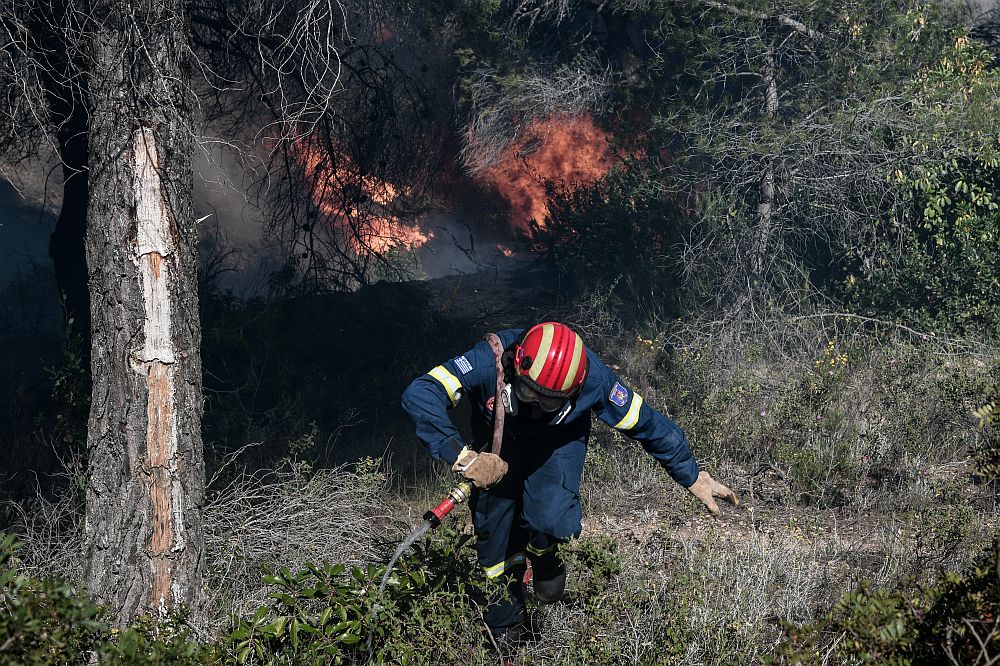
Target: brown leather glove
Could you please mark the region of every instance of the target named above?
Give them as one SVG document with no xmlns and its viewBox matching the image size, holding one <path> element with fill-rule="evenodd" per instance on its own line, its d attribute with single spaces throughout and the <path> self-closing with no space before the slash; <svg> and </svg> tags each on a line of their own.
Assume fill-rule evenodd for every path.
<svg viewBox="0 0 1000 666">
<path fill-rule="evenodd" d="M 506 473 L 508 469 L 507 463 L 497 455 L 488 452 L 478 453 L 465 446 L 460 453 L 457 460 L 452 466 L 452 470 L 459 473 L 465 478 L 471 481 L 478 488 L 487 488 L 498 482 Z"/>
<path fill-rule="evenodd" d="M 702 502 L 714 517 L 719 517 L 721 512 L 714 498 L 718 497 L 726 500 L 735 506 L 739 505 L 740 500 L 737 494 L 728 487 L 712 478 L 708 472 L 701 471 L 696 481 L 687 489 Z"/>
</svg>

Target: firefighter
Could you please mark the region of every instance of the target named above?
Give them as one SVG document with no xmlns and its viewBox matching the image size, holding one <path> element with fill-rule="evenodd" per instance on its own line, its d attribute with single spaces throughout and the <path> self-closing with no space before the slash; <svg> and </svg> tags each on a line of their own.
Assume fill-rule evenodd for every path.
<svg viewBox="0 0 1000 666">
<path fill-rule="evenodd" d="M 558 546 L 581 533 L 580 483 L 593 412 L 603 422 L 641 443 L 675 481 L 691 491 L 715 517 L 720 513 L 714 498 L 722 498 L 738 506 L 738 496 L 698 467 L 680 427 L 649 405 L 591 351 L 571 328 L 558 322 L 544 322 L 524 330 L 504 330 L 497 333 L 502 347 L 503 389 L 497 397 L 497 358 L 493 348 L 485 339 L 465 353 L 437 366 L 413 381 L 402 395 L 402 405 L 415 424 L 416 432 L 434 459 L 444 459 L 476 487 L 470 499 L 478 559 L 488 578 L 505 580 L 509 595 L 488 608 L 484 619 L 495 639 L 506 642 L 518 641 L 527 630 L 522 581 L 527 560 L 531 562 L 534 593 L 540 603 L 553 603 L 562 598 L 567 574 L 559 555 Z M 471 398 L 473 445 L 467 448 L 447 412 L 465 396 Z M 494 410 L 505 409 L 501 455 L 483 451 L 492 439 Z"/>
</svg>

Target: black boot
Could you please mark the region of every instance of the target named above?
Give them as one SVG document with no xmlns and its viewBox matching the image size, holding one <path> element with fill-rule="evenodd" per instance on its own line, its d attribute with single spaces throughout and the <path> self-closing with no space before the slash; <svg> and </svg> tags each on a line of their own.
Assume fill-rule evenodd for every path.
<svg viewBox="0 0 1000 666">
<path fill-rule="evenodd" d="M 553 547 L 550 552 L 537 556 L 529 556 L 532 566 L 532 577 L 534 592 L 539 603 L 546 604 L 556 603 L 562 599 L 564 594 L 566 581 L 566 572 L 565 567 L 558 555 L 557 549 Z"/>
</svg>

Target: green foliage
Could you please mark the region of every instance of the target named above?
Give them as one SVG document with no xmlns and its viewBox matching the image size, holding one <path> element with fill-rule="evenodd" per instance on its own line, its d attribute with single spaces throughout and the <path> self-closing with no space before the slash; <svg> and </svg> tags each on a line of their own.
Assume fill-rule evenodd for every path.
<svg viewBox="0 0 1000 666">
<path fill-rule="evenodd" d="M 997 398 L 993 398 L 988 401 L 976 409 L 973 414 L 979 421 L 980 428 L 984 428 L 992 423 L 996 417 L 998 410 L 998 402 Z M 998 390 L 994 388 L 991 392 L 995 394 Z"/>
<path fill-rule="evenodd" d="M 100 608 L 84 596 L 77 594 L 69 584 L 55 580 L 34 580 L 18 573 L 15 567 L 15 553 L 19 547 L 13 536 L 0 533 L 0 632 L 0 666 L 12 665 L 66 663 L 83 663 L 99 632 L 106 631 Z"/>
<path fill-rule="evenodd" d="M 445 526 L 401 558 L 387 580 L 385 590 L 378 591 L 386 567 L 373 565 L 349 568 L 339 564 L 309 565 L 295 572 L 285 568 L 263 579 L 273 590 L 269 595 L 272 603 L 260 607 L 251 618 L 240 620 L 228 639 L 240 663 L 299 664 L 344 664 L 362 662 L 384 664 L 425 664 L 446 663 L 451 653 L 469 655 L 481 649 L 473 618 L 479 617 L 472 597 L 485 591 L 468 555 L 460 550 L 465 541 L 458 532 Z M 371 654 L 367 653 L 367 636 L 372 635 Z"/>
<path fill-rule="evenodd" d="M 564 560 L 570 573 L 568 595 L 578 614 L 574 623 L 568 623 L 564 617 L 557 619 L 558 631 L 569 633 L 572 637 L 563 650 L 549 661 L 542 659 L 538 663 L 552 663 L 561 666 L 611 666 L 624 663 L 635 663 L 637 654 L 644 654 L 640 663 L 671 663 L 683 654 L 686 646 L 683 628 L 686 607 L 675 596 L 661 606 L 661 599 L 682 589 L 687 582 L 680 577 L 671 580 L 671 586 L 657 589 L 651 577 L 641 575 L 639 565 L 623 553 L 617 541 L 607 536 L 595 536 L 574 540 L 562 550 Z M 633 631 L 638 618 L 647 623 L 637 637 Z M 644 644 L 644 651 L 635 645 L 640 638 Z"/>
<path fill-rule="evenodd" d="M 0 666 L 46 666 L 50 664 L 83 664 L 94 655 L 105 666 L 140 666 L 150 664 L 193 666 L 221 662 L 221 656 L 213 647 L 200 644 L 185 625 L 186 616 L 180 612 L 160 620 L 141 618 L 132 626 L 122 631 L 110 628 L 105 610 L 66 582 L 56 579 L 35 579 L 19 574 L 16 565 L 16 555 L 19 545 L 13 536 L 0 533 L 0 661 Z"/>
<path fill-rule="evenodd" d="M 580 590 L 586 597 L 587 592 L 597 593 L 609 582 L 622 571 L 622 566 L 618 552 L 618 543 L 605 535 L 591 538 L 584 538 L 573 541 L 568 551 L 567 560 L 572 568 L 577 571 L 586 572 L 588 577 L 588 590 Z"/>
<path fill-rule="evenodd" d="M 1000 71 L 993 66 L 993 57 L 983 45 L 960 36 L 936 63 L 917 72 L 906 96 L 917 122 L 897 139 L 910 159 L 887 178 L 903 192 L 903 203 L 876 230 L 887 251 L 874 261 L 862 255 L 870 250 L 858 246 L 858 262 L 847 280 L 848 290 L 856 305 L 942 330 L 964 334 L 979 332 L 995 336 L 1000 330 L 1000 302 L 995 297 L 1000 284 L 1000 170 Z"/>
<path fill-rule="evenodd" d="M 829 614 L 814 623 L 799 627 L 784 623 L 786 638 L 776 652 L 774 663 L 791 664 L 851 663 L 912 666 L 948 663 L 985 664 L 1000 656 L 1000 631 L 996 622 L 1000 616 L 1000 587 L 993 553 L 983 553 L 977 566 L 964 573 L 946 573 L 935 583 L 912 590 L 873 589 L 866 585 L 845 594 Z"/>
<path fill-rule="evenodd" d="M 995 422 L 1000 411 L 1000 398 L 997 397 L 1000 392 L 996 387 L 991 387 L 986 394 L 987 400 L 973 411 L 973 415 L 978 421 L 979 426 L 983 433 L 983 442 L 975 454 L 975 460 L 978 471 L 982 476 L 988 479 L 1000 479 L 1000 440 L 998 440 Z"/>
<path fill-rule="evenodd" d="M 102 635 L 102 642 L 96 646 L 102 666 L 143 666 L 149 664 L 168 666 L 202 666 L 225 663 L 226 659 L 218 646 L 199 643 L 186 623 L 187 613 L 180 611 L 158 620 L 148 617 L 139 617 L 132 626 L 121 632 L 113 631 Z"/>
<path fill-rule="evenodd" d="M 664 312 L 679 313 L 682 296 L 681 267 L 677 260 L 687 220 L 680 206 L 650 181 L 650 177 L 637 165 L 627 165 L 612 171 L 604 178 L 590 186 L 560 189 L 549 186 L 549 214 L 543 227 L 536 227 L 533 234 L 543 251 L 563 272 L 571 285 L 583 290 L 598 285 L 618 284 L 634 300 L 647 303 L 654 301 Z"/>
</svg>

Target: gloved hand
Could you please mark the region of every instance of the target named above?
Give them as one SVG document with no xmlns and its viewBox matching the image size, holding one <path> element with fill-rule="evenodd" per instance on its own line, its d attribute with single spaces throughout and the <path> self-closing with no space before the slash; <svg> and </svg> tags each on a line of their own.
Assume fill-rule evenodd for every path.
<svg viewBox="0 0 1000 666">
<path fill-rule="evenodd" d="M 718 497 L 726 500 L 735 506 L 739 505 L 740 500 L 737 494 L 728 487 L 712 478 L 708 472 L 701 471 L 696 481 L 687 489 L 702 502 L 714 517 L 719 517 L 721 512 L 714 498 Z"/>
<path fill-rule="evenodd" d="M 464 446 L 456 461 L 452 466 L 452 470 L 459 473 L 465 478 L 471 481 L 478 488 L 487 488 L 498 482 L 506 473 L 508 469 L 507 463 L 497 455 L 488 452 L 478 453 Z"/>
</svg>

